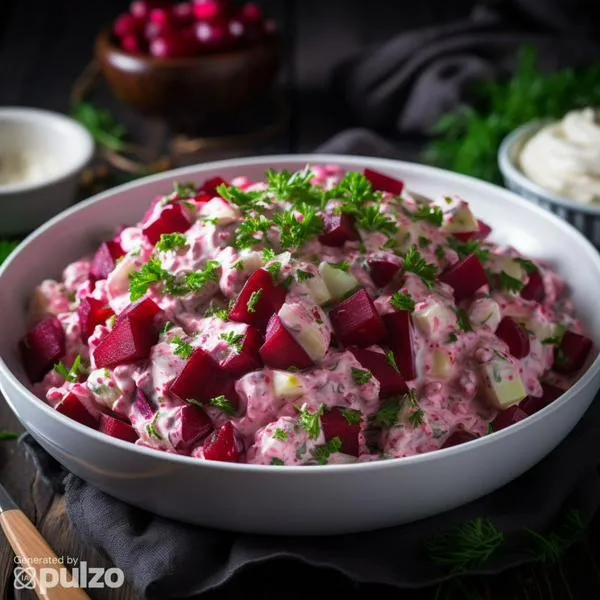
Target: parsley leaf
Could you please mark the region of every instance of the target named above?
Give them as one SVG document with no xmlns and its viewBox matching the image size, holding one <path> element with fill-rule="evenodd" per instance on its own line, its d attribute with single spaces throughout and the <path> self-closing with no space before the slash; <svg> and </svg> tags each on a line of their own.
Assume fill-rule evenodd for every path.
<svg viewBox="0 0 600 600">
<path fill-rule="evenodd" d="M 462 331 L 467 332 L 473 331 L 472 325 L 471 325 L 467 311 L 460 308 L 455 311 L 457 318 L 457 323 L 459 327 Z"/>
<path fill-rule="evenodd" d="M 299 269 L 297 270 L 296 271 L 296 278 L 298 282 L 302 282 L 313 278 L 314 276 L 313 274 L 305 270 Z"/>
<path fill-rule="evenodd" d="M 396 360 L 394 353 L 394 352 L 390 350 L 390 351 L 387 352 L 386 357 L 388 362 L 392 367 L 395 371 L 400 372 Z"/>
<path fill-rule="evenodd" d="M 267 233 L 271 227 L 273 222 L 262 214 L 257 216 L 246 216 L 237 229 L 233 245 L 239 249 L 249 248 L 259 244 L 265 239 Z"/>
<path fill-rule="evenodd" d="M 1 431 L 0 432 L 0 441 L 7 441 L 11 440 L 18 439 L 19 435 L 18 433 L 4 430 L 3 430 Z"/>
<path fill-rule="evenodd" d="M 163 439 L 157 427 L 157 421 L 159 416 L 159 412 L 156 412 L 152 420 L 146 427 L 147 432 L 149 436 L 159 440 Z"/>
<path fill-rule="evenodd" d="M 267 263 L 275 260 L 276 256 L 275 251 L 271 248 L 265 248 L 262 253 L 262 257 L 264 262 Z"/>
<path fill-rule="evenodd" d="M 177 195 L 178 199 L 191 199 L 196 197 L 197 193 L 197 189 L 196 185 L 192 182 L 183 183 L 174 182 L 174 193 Z"/>
<path fill-rule="evenodd" d="M 521 291 L 524 287 L 524 283 L 518 279 L 515 278 L 509 275 L 504 271 L 500 271 L 498 278 L 498 284 L 501 290 L 511 292 L 517 292 Z"/>
<path fill-rule="evenodd" d="M 408 417 L 409 424 L 414 428 L 418 427 L 424 423 L 424 413 L 421 408 L 417 408 L 417 409 L 411 412 Z"/>
<path fill-rule="evenodd" d="M 427 263 L 416 247 L 413 244 L 404 257 L 404 267 L 405 271 L 411 272 L 418 276 L 429 288 L 433 287 L 439 269 L 434 264 Z"/>
<path fill-rule="evenodd" d="M 270 464 L 273 465 L 280 466 L 284 466 L 285 464 L 283 460 L 277 457 L 273 457 Z"/>
<path fill-rule="evenodd" d="M 356 172 L 350 172 L 345 175 L 336 188 L 330 192 L 330 197 L 342 199 L 347 201 L 349 212 L 353 212 L 363 206 L 365 202 L 372 201 L 375 197 L 375 193 L 372 185 L 368 179 L 362 173 Z"/>
<path fill-rule="evenodd" d="M 136 301 L 144 296 L 152 285 L 171 280 L 171 276 L 162 266 L 160 262 L 157 258 L 152 258 L 149 262 L 144 265 L 140 270 L 129 275 L 130 285 L 130 298 L 132 302 Z"/>
<path fill-rule="evenodd" d="M 323 465 L 327 463 L 331 455 L 332 454 L 340 451 L 342 447 L 342 443 L 340 438 L 336 436 L 331 439 L 325 444 L 316 447 L 312 452 L 313 456 L 319 464 Z"/>
<path fill-rule="evenodd" d="M 194 352 L 194 348 L 188 343 L 183 340 L 180 336 L 177 336 L 172 339 L 170 343 L 177 345 L 174 351 L 174 354 L 184 359 L 189 359 Z"/>
<path fill-rule="evenodd" d="M 236 412 L 234 407 L 230 401 L 223 395 L 221 395 L 211 399 L 210 402 L 211 406 L 215 407 L 225 414 L 229 416 L 233 416 Z"/>
<path fill-rule="evenodd" d="M 160 251 L 164 251 L 175 250 L 183 248 L 187 245 L 187 241 L 185 236 L 180 233 L 171 233 L 169 234 L 162 234 L 159 241 L 156 245 L 156 249 Z"/>
<path fill-rule="evenodd" d="M 426 221 L 435 226 L 440 227 L 443 222 L 443 213 L 440 207 L 435 205 L 423 205 L 414 213 L 412 215 L 413 220 L 417 221 L 422 220 Z"/>
<path fill-rule="evenodd" d="M 229 332 L 221 333 L 219 337 L 224 340 L 227 344 L 235 349 L 239 353 L 241 352 L 243 343 L 245 336 L 244 334 L 237 334 L 231 331 Z"/>
<path fill-rule="evenodd" d="M 518 258 L 513 259 L 519 264 L 520 264 L 523 269 L 527 274 L 531 274 L 537 271 L 538 270 L 536 265 L 531 261 L 526 259 Z"/>
<path fill-rule="evenodd" d="M 252 292 L 250 297 L 247 303 L 247 309 L 249 313 L 255 313 L 259 302 L 260 302 L 263 293 L 263 289 L 259 287 L 259 289 Z"/>
<path fill-rule="evenodd" d="M 381 408 L 374 416 L 374 422 L 378 425 L 390 428 L 394 426 L 397 422 L 400 408 L 399 401 L 396 399 L 391 401 Z"/>
<path fill-rule="evenodd" d="M 448 337 L 447 342 L 449 343 L 453 343 L 457 341 L 458 339 L 458 337 L 456 333 L 455 332 L 451 332 Z"/>
<path fill-rule="evenodd" d="M 392 296 L 390 301 L 393 307 L 400 311 L 404 311 L 413 312 L 415 308 L 415 302 L 411 296 L 407 294 L 400 292 L 395 292 Z"/>
<path fill-rule="evenodd" d="M 461 260 L 465 259 L 465 258 L 474 253 L 481 262 L 485 262 L 489 259 L 490 251 L 489 249 L 482 248 L 480 242 L 476 240 L 462 241 L 452 236 L 448 240 L 448 244 L 458 255 Z"/>
<path fill-rule="evenodd" d="M 435 255 L 438 259 L 440 261 L 444 261 L 446 258 L 446 254 L 444 249 L 442 245 L 438 245 L 435 250 Z"/>
<path fill-rule="evenodd" d="M 81 356 L 77 355 L 74 360 L 70 369 L 67 369 L 65 365 L 61 362 L 54 365 L 54 371 L 63 377 L 67 382 L 76 383 L 79 379 L 80 375 L 84 373 L 85 369 L 82 365 Z"/>
<path fill-rule="evenodd" d="M 381 212 L 379 206 L 367 206 L 362 209 L 361 212 L 357 214 L 356 221 L 358 227 L 366 231 L 375 232 L 379 232 L 389 234 L 393 234 L 398 231 L 398 227 L 395 222 L 386 215 Z"/>
<path fill-rule="evenodd" d="M 364 385 L 372 379 L 372 374 L 370 371 L 356 368 L 352 367 L 351 371 L 353 379 L 358 385 Z"/>
<path fill-rule="evenodd" d="M 341 408 L 340 411 L 348 423 L 348 424 L 353 425 L 359 424 L 362 420 L 362 415 L 360 411 L 352 409 L 345 408 Z"/>
<path fill-rule="evenodd" d="M 300 426 L 304 428 L 308 433 L 310 439 L 317 439 L 320 434 L 320 417 L 323 412 L 323 406 L 313 413 L 310 412 L 306 404 L 301 407 L 300 411 L 299 420 Z"/>
<path fill-rule="evenodd" d="M 350 268 L 350 263 L 347 261 L 341 261 L 343 262 L 335 263 L 329 263 L 330 266 L 344 272 L 348 272 Z"/>
<path fill-rule="evenodd" d="M 217 187 L 216 192 L 220 197 L 241 208 L 246 209 L 255 208 L 258 202 L 262 199 L 264 194 L 261 192 L 247 192 L 233 186 L 227 186 L 226 184 L 222 184 Z"/>
<path fill-rule="evenodd" d="M 558 347 L 562 344 L 562 340 L 567 330 L 567 327 L 559 323 L 555 329 L 555 335 L 552 337 L 546 338 L 542 340 L 542 344 L 553 345 Z"/>
<path fill-rule="evenodd" d="M 266 178 L 268 186 L 268 192 L 272 194 L 280 201 L 299 201 L 321 205 L 320 192 L 321 191 L 311 185 L 311 181 L 314 175 L 310 169 L 306 168 L 292 173 L 286 170 L 280 171 L 269 170 L 266 174 Z"/>
<path fill-rule="evenodd" d="M 219 277 L 219 273 L 218 272 L 221 266 L 219 262 L 214 260 L 208 260 L 203 270 L 194 272 L 187 275 L 185 279 L 185 283 L 186 291 L 195 292 L 200 290 L 210 281 L 218 281 Z"/>
<path fill-rule="evenodd" d="M 295 249 L 299 248 L 312 238 L 320 234 L 324 228 L 324 224 L 322 219 L 313 208 L 304 203 L 296 205 L 296 209 L 301 215 L 296 215 L 294 211 L 286 211 L 280 212 L 273 217 L 273 222 L 280 227 L 280 241 L 283 248 L 288 249 Z"/>
<path fill-rule="evenodd" d="M 421 248 L 426 248 L 430 246 L 432 242 L 433 241 L 423 236 L 419 236 L 418 241 L 420 249 Z"/>
<path fill-rule="evenodd" d="M 289 437 L 289 433 L 284 430 L 280 428 L 277 428 L 273 434 L 273 438 L 278 440 L 281 441 L 287 441 Z"/>
</svg>

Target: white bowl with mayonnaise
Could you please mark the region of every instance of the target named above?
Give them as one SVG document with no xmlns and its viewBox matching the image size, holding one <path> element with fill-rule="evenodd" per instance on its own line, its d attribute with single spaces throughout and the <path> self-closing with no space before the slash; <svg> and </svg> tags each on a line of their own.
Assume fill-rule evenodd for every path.
<svg viewBox="0 0 600 600">
<path fill-rule="evenodd" d="M 498 157 L 499 164 L 506 186 L 520 195 L 553 212 L 576 227 L 597 246 L 600 246 L 600 109 L 586 108 L 569 112 L 559 121 L 539 121 L 526 124 L 512 132 L 501 144 Z"/>
<path fill-rule="evenodd" d="M 39 109 L 15 107 L 0 108 L 0 235 L 16 236 L 30 232 L 67 207 L 73 202 L 81 172 L 92 158 L 94 151 L 94 140 L 85 128 L 67 116 Z"/>
</svg>

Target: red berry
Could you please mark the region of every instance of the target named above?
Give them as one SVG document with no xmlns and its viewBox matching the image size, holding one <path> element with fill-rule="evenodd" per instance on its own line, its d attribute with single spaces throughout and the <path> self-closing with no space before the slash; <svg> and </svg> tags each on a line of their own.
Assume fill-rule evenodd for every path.
<svg viewBox="0 0 600 600">
<path fill-rule="evenodd" d="M 121 47 L 123 51 L 129 54 L 144 54 L 144 46 L 140 38 L 136 35 L 128 35 L 123 37 L 121 41 Z"/>
<path fill-rule="evenodd" d="M 137 0 L 132 2 L 130 6 L 130 13 L 136 18 L 140 20 L 145 20 L 149 18 L 150 13 L 153 8 L 163 5 L 163 6 L 167 3 L 154 0 Z"/>
<path fill-rule="evenodd" d="M 140 22 L 133 16 L 129 14 L 123 14 L 118 17 L 115 22 L 113 28 L 113 32 L 117 37 L 122 38 L 132 35 L 136 35 L 139 31 L 140 27 Z"/>
<path fill-rule="evenodd" d="M 244 23 L 251 24 L 262 23 L 264 19 L 263 10 L 256 4 L 252 3 L 248 3 L 243 6 L 240 12 L 241 19 Z"/>
<path fill-rule="evenodd" d="M 184 3 L 175 4 L 172 8 L 172 13 L 173 20 L 177 26 L 185 26 L 189 25 L 193 22 L 194 16 L 194 5 L 188 2 L 182 2 Z"/>
<path fill-rule="evenodd" d="M 205 52 L 224 51 L 232 47 L 234 40 L 230 34 L 228 28 L 225 24 L 218 22 L 212 23 L 204 22 L 200 22 L 195 25 L 194 30 L 199 50 Z"/>
<path fill-rule="evenodd" d="M 171 26 L 173 21 L 171 12 L 169 8 L 160 7 L 162 8 L 153 8 L 150 13 L 149 18 L 150 22 L 156 24 L 165 30 Z"/>
<path fill-rule="evenodd" d="M 196 2 L 193 7 L 193 11 L 195 18 L 199 21 L 212 21 L 221 15 L 222 10 L 218 2 L 211 0 L 205 0 L 200 2 Z"/>
</svg>

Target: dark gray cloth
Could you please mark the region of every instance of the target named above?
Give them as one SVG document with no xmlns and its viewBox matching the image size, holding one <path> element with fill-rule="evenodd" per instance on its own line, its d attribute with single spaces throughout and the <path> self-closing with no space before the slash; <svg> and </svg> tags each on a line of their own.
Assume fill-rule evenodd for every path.
<svg viewBox="0 0 600 600">
<path fill-rule="evenodd" d="M 473 83 L 493 77 L 503 77 L 514 70 L 519 48 L 527 44 L 538 50 L 540 68 L 550 71 L 564 67 L 580 67 L 600 58 L 600 47 L 592 35 L 583 42 L 580 23 L 599 23 L 590 18 L 600 5 L 586 8 L 579 2 L 575 22 L 564 19 L 563 23 L 572 23 L 572 29 L 557 33 L 534 28 L 525 17 L 550 26 L 561 17 L 563 8 L 555 1 L 521 0 L 523 20 L 509 18 L 501 11 L 478 7 L 470 18 L 444 25 L 403 32 L 381 45 L 360 52 L 344 61 L 333 74 L 333 88 L 342 104 L 358 124 L 392 135 L 396 133 L 429 134 L 440 117 L 458 106 L 466 98 Z"/>
<path fill-rule="evenodd" d="M 289 573 L 302 586 L 300 573 L 309 569 L 311 581 L 317 581 L 320 590 L 330 578 L 342 576 L 356 583 L 385 585 L 394 589 L 426 587 L 451 577 L 449 571 L 432 561 L 426 550 L 428 541 L 448 530 L 476 518 L 488 518 L 506 537 L 505 545 L 488 562 L 470 570 L 470 574 L 494 573 L 531 560 L 531 537 L 524 533 L 526 529 L 544 532 L 557 523 L 567 511 L 575 510 L 584 521 L 589 521 L 600 505 L 600 403 L 597 399 L 570 436 L 544 460 L 518 479 L 498 491 L 456 510 L 411 524 L 360 534 L 324 537 L 283 537 L 237 534 L 190 526 L 160 518 L 111 498 L 71 474 L 66 474 L 28 435 L 22 441 L 49 482 L 65 493 L 67 509 L 75 527 L 83 539 L 103 549 L 146 598 L 154 600 L 200 597 L 217 588 L 228 590 L 239 574 L 271 566 L 268 578 L 262 574 L 251 581 L 257 595 L 274 582 L 282 561 L 293 564 Z M 356 130 L 341 134 L 318 150 L 353 154 L 387 155 L 395 149 L 372 133 Z M 281 588 L 271 588 L 269 597 L 280 597 Z"/>
</svg>

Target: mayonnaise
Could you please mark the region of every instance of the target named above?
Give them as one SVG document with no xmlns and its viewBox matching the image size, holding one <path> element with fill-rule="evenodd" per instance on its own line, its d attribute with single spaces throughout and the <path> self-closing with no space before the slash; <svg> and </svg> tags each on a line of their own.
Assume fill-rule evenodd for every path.
<svg viewBox="0 0 600 600">
<path fill-rule="evenodd" d="M 543 127 L 524 145 L 519 158 L 520 165 L 524 174 L 535 183 L 549 190 L 584 204 L 600 203 L 600 111 L 590 108 L 568 113 L 562 120 Z"/>
</svg>

